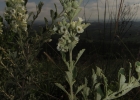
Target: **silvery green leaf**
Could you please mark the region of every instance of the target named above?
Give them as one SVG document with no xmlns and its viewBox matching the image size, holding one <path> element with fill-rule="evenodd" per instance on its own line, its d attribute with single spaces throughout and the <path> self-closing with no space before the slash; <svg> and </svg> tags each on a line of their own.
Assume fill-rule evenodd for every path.
<svg viewBox="0 0 140 100">
<path fill-rule="evenodd" d="M 118 73 L 118 79 L 120 79 L 120 74 L 125 75 L 125 69 L 124 68 L 120 68 L 119 72 Z"/>
<path fill-rule="evenodd" d="M 128 83 L 124 83 L 121 88 L 123 89 L 121 90 L 123 90 L 128 87 Z"/>
<path fill-rule="evenodd" d="M 102 69 L 101 69 L 98 67 L 96 67 L 96 75 L 100 77 L 102 77 Z"/>
<path fill-rule="evenodd" d="M 138 72 L 139 74 L 140 70 L 140 62 L 138 60 L 136 63 L 135 61 L 136 72 Z"/>
<path fill-rule="evenodd" d="M 47 26 L 48 25 L 48 21 L 46 17 L 44 17 L 45 25 Z"/>
<path fill-rule="evenodd" d="M 98 94 L 100 94 L 101 97 L 104 97 L 104 85 L 100 83 L 98 83 L 95 85 L 95 89 Z"/>
<path fill-rule="evenodd" d="M 87 87 L 88 82 L 87 78 L 85 76 L 85 84 Z"/>
<path fill-rule="evenodd" d="M 86 86 L 87 87 L 84 87 L 82 92 L 81 92 L 83 96 L 84 99 L 82 100 L 88 100 L 89 92 L 90 92 L 90 88 Z"/>
<path fill-rule="evenodd" d="M 62 56 L 62 58 L 64 62 L 67 66 L 69 69 L 69 64 L 66 60 L 66 54 L 64 52 L 60 52 Z"/>
<path fill-rule="evenodd" d="M 92 75 L 93 87 L 97 82 L 97 75 L 95 73 L 94 69 L 92 69 Z"/>
<path fill-rule="evenodd" d="M 75 94 L 76 96 L 85 86 L 86 85 L 81 85 L 79 86 L 78 87 L 78 88 Z"/>
<path fill-rule="evenodd" d="M 129 88 L 130 86 L 133 87 L 131 86 L 135 87 L 140 86 L 139 80 L 138 80 L 133 76 L 132 75 L 131 80 L 129 84 L 133 84 L 131 85 L 133 86 L 129 85 Z"/>
<path fill-rule="evenodd" d="M 71 73 L 68 71 L 66 71 L 66 76 L 65 77 L 67 81 L 69 84 L 70 85 L 72 86 L 73 84 L 73 80 L 72 73 Z"/>
<path fill-rule="evenodd" d="M 52 19 L 54 18 L 55 14 L 56 13 L 52 10 L 50 10 L 50 14 Z"/>
<path fill-rule="evenodd" d="M 107 94 L 109 95 L 113 93 L 113 91 L 109 89 L 107 92 L 109 92 Z"/>
<path fill-rule="evenodd" d="M 96 96 L 96 100 L 101 100 L 102 97 L 101 94 L 97 93 Z"/>
<path fill-rule="evenodd" d="M 119 85 L 119 90 L 123 88 L 122 87 L 124 84 L 126 80 L 125 76 L 122 74 L 120 74 Z"/>
<path fill-rule="evenodd" d="M 85 87 L 83 89 L 82 94 L 85 99 L 86 100 L 87 100 L 87 98 L 89 94 L 90 89 L 91 88 L 87 87 L 88 81 L 86 77 L 85 78 Z"/>
<path fill-rule="evenodd" d="M 74 64 L 75 65 L 78 61 L 82 55 L 84 53 L 85 49 L 81 49 L 83 50 L 80 50 L 77 56 L 76 61 Z"/>
<path fill-rule="evenodd" d="M 106 77 L 104 76 L 106 75 L 103 75 L 104 85 L 105 92 L 104 90 L 105 94 L 106 97 L 108 94 L 107 95 L 108 91 L 107 93 L 108 82 L 107 84 L 108 81 Z"/>
<path fill-rule="evenodd" d="M 44 4 L 44 3 L 40 1 L 38 5 L 38 11 L 40 12 L 42 8 L 42 7 Z"/>
<path fill-rule="evenodd" d="M 136 80 L 136 79 L 133 75 L 130 79 L 130 83 L 134 83 Z"/>
<path fill-rule="evenodd" d="M 87 27 L 92 24 L 88 23 L 86 24 L 84 24 L 83 29 L 87 28 Z"/>
<path fill-rule="evenodd" d="M 140 66 L 137 66 L 136 68 L 136 72 L 138 72 L 139 74 L 140 70 Z"/>
<path fill-rule="evenodd" d="M 70 95 L 66 90 L 64 87 L 65 86 L 60 85 L 62 84 L 56 83 L 55 84 L 55 85 L 65 92 L 68 96 Z"/>
<path fill-rule="evenodd" d="M 135 66 L 140 66 L 140 62 L 138 61 L 136 61 L 135 64 Z"/>
</svg>

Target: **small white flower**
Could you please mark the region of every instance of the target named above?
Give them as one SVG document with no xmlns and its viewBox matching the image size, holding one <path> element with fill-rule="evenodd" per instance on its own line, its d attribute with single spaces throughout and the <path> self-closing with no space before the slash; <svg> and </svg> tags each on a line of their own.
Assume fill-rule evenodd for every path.
<svg viewBox="0 0 140 100">
<path fill-rule="evenodd" d="M 68 40 L 68 43 L 71 43 L 71 40 Z"/>
<path fill-rule="evenodd" d="M 74 28 L 75 28 L 76 24 L 76 22 L 74 21 L 72 22 L 71 23 L 71 27 Z"/>
<path fill-rule="evenodd" d="M 22 11 L 26 11 L 25 7 L 24 6 L 22 7 L 21 8 Z"/>
<path fill-rule="evenodd" d="M 73 37 L 76 39 L 74 40 L 78 42 L 79 41 L 79 37 L 75 37 L 77 36 Z"/>
<path fill-rule="evenodd" d="M 50 38 L 48 42 L 51 42 L 53 40 L 51 39 Z"/>
<path fill-rule="evenodd" d="M 56 32 L 58 29 L 54 24 L 54 26 L 53 30 Z"/>
<path fill-rule="evenodd" d="M 18 16 L 21 17 L 22 17 L 22 13 L 18 13 Z"/>
<path fill-rule="evenodd" d="M 15 9 L 11 9 L 11 11 L 10 12 L 15 14 L 16 12 L 16 10 Z"/>
<path fill-rule="evenodd" d="M 58 42 L 57 49 L 59 52 L 61 49 L 60 44 Z"/>
<path fill-rule="evenodd" d="M 66 27 L 64 26 L 62 26 L 60 30 L 61 30 L 62 33 L 67 33 L 68 32 Z"/>
<path fill-rule="evenodd" d="M 80 26 L 78 26 L 76 27 L 77 33 L 83 33 L 84 31 L 82 27 Z"/>
</svg>

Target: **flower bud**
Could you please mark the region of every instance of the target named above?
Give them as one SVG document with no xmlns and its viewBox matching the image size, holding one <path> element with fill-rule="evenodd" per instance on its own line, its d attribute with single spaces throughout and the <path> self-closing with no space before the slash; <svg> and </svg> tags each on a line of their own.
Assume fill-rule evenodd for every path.
<svg viewBox="0 0 140 100">
<path fill-rule="evenodd" d="M 78 1 L 73 1 L 72 6 L 73 8 L 77 9 L 79 6 Z"/>
<path fill-rule="evenodd" d="M 65 9 L 67 9 L 67 5 L 65 3 L 63 7 Z"/>
<path fill-rule="evenodd" d="M 71 7 L 72 5 L 71 1 L 70 3 L 69 1 L 67 4 L 67 7 Z"/>
<path fill-rule="evenodd" d="M 74 21 L 72 22 L 71 23 L 71 28 L 74 29 L 75 29 L 76 22 Z"/>
<path fill-rule="evenodd" d="M 83 33 L 84 31 L 82 27 L 80 26 L 78 26 L 76 27 L 77 33 Z"/>
</svg>

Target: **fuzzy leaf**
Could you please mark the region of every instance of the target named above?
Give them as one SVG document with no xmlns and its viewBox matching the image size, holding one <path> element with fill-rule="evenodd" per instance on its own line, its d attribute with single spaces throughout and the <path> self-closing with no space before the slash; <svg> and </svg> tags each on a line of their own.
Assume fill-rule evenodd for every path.
<svg viewBox="0 0 140 100">
<path fill-rule="evenodd" d="M 84 25 L 83 28 L 84 29 L 88 27 L 88 26 L 92 24 L 88 23 Z"/>
<path fill-rule="evenodd" d="M 97 76 L 93 68 L 92 71 L 92 75 L 93 87 L 97 82 Z"/>
<path fill-rule="evenodd" d="M 65 77 L 67 81 L 69 84 L 70 85 L 72 86 L 73 84 L 73 80 L 72 73 L 71 73 L 68 71 L 66 71 L 66 76 Z"/>
<path fill-rule="evenodd" d="M 139 73 L 140 73 L 140 62 L 138 60 L 136 63 L 135 61 L 136 72 Z M 139 75 L 139 77 L 140 77 L 140 76 Z"/>
<path fill-rule="evenodd" d="M 95 89 L 98 95 L 99 93 L 102 98 L 104 95 L 103 90 L 104 92 L 103 85 L 104 84 L 98 83 L 97 83 L 95 87 Z M 97 98 L 96 100 L 98 100 Z M 99 98 L 99 100 L 100 100 L 100 99 Z"/>
<path fill-rule="evenodd" d="M 77 56 L 76 61 L 74 64 L 75 65 L 78 61 L 82 55 L 84 53 L 85 49 L 81 49 L 83 50 L 80 50 Z"/>
<path fill-rule="evenodd" d="M 89 99 L 88 98 L 89 93 L 90 89 L 91 88 L 87 87 L 88 81 L 86 77 L 85 79 L 85 87 L 84 87 L 82 92 L 81 92 L 85 100 Z"/>
<path fill-rule="evenodd" d="M 78 86 L 78 88 L 75 94 L 75 95 L 79 93 L 85 86 L 86 85 L 82 85 Z"/>
<path fill-rule="evenodd" d="M 84 98 L 84 100 L 88 100 L 89 92 L 90 92 L 90 88 L 86 86 L 87 87 L 84 87 L 82 92 L 81 92 Z"/>
<path fill-rule="evenodd" d="M 62 59 L 68 68 L 69 68 L 69 64 L 66 60 L 66 54 L 64 52 L 60 52 L 62 56 Z"/>
<path fill-rule="evenodd" d="M 44 17 L 46 27 L 47 25 L 48 27 L 48 21 L 46 17 Z"/>
<path fill-rule="evenodd" d="M 66 90 L 64 87 L 65 86 L 60 85 L 62 84 L 56 83 L 55 84 L 55 85 L 65 92 L 68 96 L 70 95 Z"/>
<path fill-rule="evenodd" d="M 85 76 L 85 84 L 87 87 L 88 82 L 87 78 Z"/>
<path fill-rule="evenodd" d="M 126 80 L 125 76 L 122 74 L 120 74 L 120 78 L 119 81 L 120 79 L 119 84 L 119 90 L 124 88 L 123 87 L 123 86 Z"/>
<path fill-rule="evenodd" d="M 35 14 L 32 12 L 31 11 L 28 15 L 28 19 L 33 15 Z"/>
<path fill-rule="evenodd" d="M 52 19 L 54 18 L 55 14 L 56 13 L 52 10 L 50 10 L 50 14 Z"/>
<path fill-rule="evenodd" d="M 119 72 L 118 73 L 118 79 L 120 79 L 120 75 L 123 74 L 121 75 L 125 75 L 125 69 L 124 68 L 120 68 Z"/>
<path fill-rule="evenodd" d="M 46 17 L 44 17 L 46 28 L 47 30 L 48 28 L 48 21 Z"/>
<path fill-rule="evenodd" d="M 102 69 L 101 69 L 98 67 L 96 67 L 96 75 L 100 77 L 102 77 Z"/>
<path fill-rule="evenodd" d="M 101 100 L 102 96 L 98 93 L 96 95 L 96 100 Z"/>
</svg>

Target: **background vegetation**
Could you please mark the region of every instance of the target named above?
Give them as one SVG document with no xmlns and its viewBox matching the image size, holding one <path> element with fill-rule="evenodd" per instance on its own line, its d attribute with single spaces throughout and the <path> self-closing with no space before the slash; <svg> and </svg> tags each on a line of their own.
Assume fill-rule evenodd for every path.
<svg viewBox="0 0 140 100">
<path fill-rule="evenodd" d="M 0 35 L 0 97 L 1 100 L 68 100 L 68 99 L 65 93 L 57 87 L 54 83 L 62 83 L 69 92 L 69 87 L 67 83 L 64 78 L 66 67 L 62 60 L 61 55 L 56 48 L 59 36 L 54 34 L 52 28 L 55 21 L 49 23 L 46 18 L 44 18 L 45 26 L 40 26 L 38 30 L 34 30 L 39 26 L 34 25 L 34 21 L 38 16 L 44 3 L 40 2 L 37 6 L 37 10 L 36 13 L 30 13 L 32 20 L 28 24 L 28 34 L 17 34 L 11 31 L 9 26 L 6 25 L 3 18 L 0 19 L 3 24 L 3 35 Z M 77 75 L 76 79 L 77 81 L 76 85 L 84 83 L 83 79 L 85 76 L 89 80 L 87 84 L 92 85 L 91 79 L 92 73 L 91 69 L 95 69 L 97 65 L 102 69 L 111 84 L 109 88 L 116 89 L 114 81 L 118 80 L 116 75 L 117 75 L 120 68 L 129 69 L 129 62 L 131 62 L 133 67 L 136 61 L 140 61 L 140 52 L 139 48 L 140 44 L 139 39 L 139 30 L 137 27 L 138 22 L 135 22 L 135 15 L 138 9 L 131 11 L 132 10 L 129 6 L 125 6 L 123 0 L 120 1 L 119 7 L 115 15 L 110 11 L 110 15 L 109 20 L 106 19 L 106 15 L 109 4 L 106 0 L 105 5 L 104 20 L 101 22 L 99 18 L 97 23 L 91 23 L 91 24 L 80 38 L 81 39 L 75 48 L 73 52 L 74 59 L 80 49 L 85 48 L 86 50 L 80 60 L 76 66 L 77 70 Z M 140 88 L 136 88 L 124 96 L 115 100 L 131 100 L 140 99 L 139 92 L 140 92 Z M 136 76 L 136 73 L 134 72 L 134 68 L 132 68 L 132 74 Z M 85 15 L 84 16 L 86 24 L 88 21 Z M 53 42 L 49 42 L 51 37 Z M 81 94 L 77 95 L 80 99 Z M 25 0 L 25 6 L 28 0 Z M 91 94 L 90 97 L 94 97 Z M 137 32 L 134 30 L 138 30 Z"/>
</svg>

